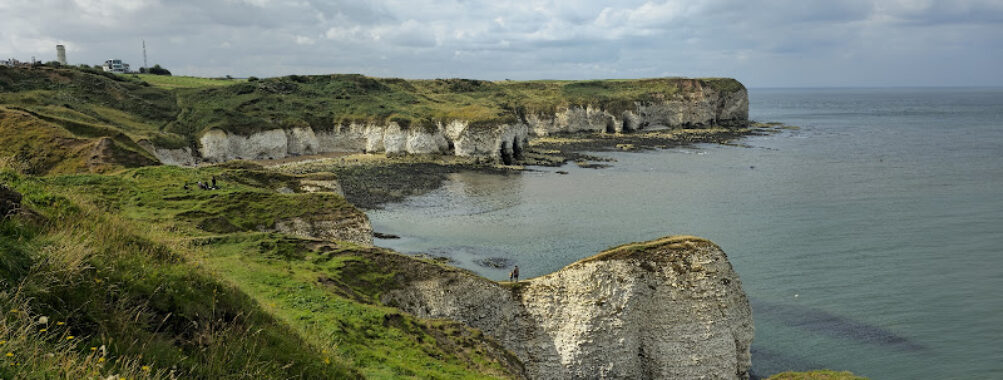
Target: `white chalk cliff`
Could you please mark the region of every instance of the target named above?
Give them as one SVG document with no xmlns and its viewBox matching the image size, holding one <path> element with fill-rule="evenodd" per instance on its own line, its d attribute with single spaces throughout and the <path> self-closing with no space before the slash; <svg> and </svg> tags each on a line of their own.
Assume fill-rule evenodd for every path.
<svg viewBox="0 0 1003 380">
<path fill-rule="evenodd" d="M 495 283 L 460 270 L 421 270 L 406 281 L 406 285 L 382 295 L 383 302 L 420 317 L 453 319 L 482 330 L 516 355 L 524 364 L 527 377 L 535 379 L 608 378 L 633 379 L 749 379 L 750 347 L 753 336 L 751 309 L 737 276 L 720 247 L 704 239 L 682 236 L 622 246 L 572 264 L 552 274 L 523 281 L 516 285 Z"/>
<path fill-rule="evenodd" d="M 636 102 L 622 111 L 593 105 L 569 105 L 550 113 L 535 113 L 519 114 L 517 122 L 474 126 L 464 120 L 439 121 L 429 126 L 402 126 L 395 122 L 334 125 L 325 129 L 306 127 L 267 130 L 247 135 L 236 134 L 215 128 L 200 134 L 195 148 L 169 149 L 150 146 L 145 147 L 165 164 L 188 165 L 200 162 L 221 162 L 236 159 L 273 159 L 302 155 L 337 152 L 360 152 L 393 154 L 438 154 L 480 158 L 497 162 L 508 162 L 518 158 L 531 137 L 573 132 L 625 133 L 654 126 L 677 127 L 724 126 L 745 126 L 748 120 L 748 97 L 744 88 L 729 92 L 720 91 L 697 80 L 687 80 L 681 94 L 654 101 Z"/>
</svg>

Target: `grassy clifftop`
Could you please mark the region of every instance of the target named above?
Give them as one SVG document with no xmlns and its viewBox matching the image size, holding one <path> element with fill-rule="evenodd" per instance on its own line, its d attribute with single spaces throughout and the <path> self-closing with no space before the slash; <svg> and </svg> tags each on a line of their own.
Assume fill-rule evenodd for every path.
<svg viewBox="0 0 1003 380">
<path fill-rule="evenodd" d="M 4 136 L 9 140 L 30 143 L 0 145 L 0 156 L 24 155 L 21 150 L 46 150 L 58 162 L 86 155 L 77 149 L 57 149 L 65 139 L 79 140 L 77 145 L 93 144 L 100 138 L 111 138 L 117 159 L 99 170 L 87 165 L 49 165 L 39 162 L 33 173 L 103 171 L 105 167 L 133 167 L 150 164 L 141 158 L 152 159 L 139 144 L 146 141 L 163 148 L 193 147 L 198 137 L 208 129 L 216 128 L 243 135 L 278 128 L 303 127 L 325 130 L 352 122 L 384 124 L 393 121 L 405 128 L 428 128 L 439 122 L 463 120 L 476 127 L 516 122 L 526 114 L 549 113 L 573 105 L 598 107 L 616 113 L 633 107 L 634 102 L 697 98 L 706 90 L 729 92 L 745 89 L 737 80 L 722 78 L 697 79 L 667 78 L 628 80 L 558 81 L 489 81 L 458 79 L 410 80 L 391 78 L 374 78 L 351 74 L 300 76 L 296 75 L 258 80 L 235 80 L 145 75 L 119 75 L 72 67 L 58 68 L 41 66 L 34 68 L 0 68 L 0 119 L 4 124 Z"/>
<path fill-rule="evenodd" d="M 696 96 L 704 87 L 727 92 L 745 89 L 740 83 L 732 79 L 697 79 L 667 78 L 628 80 L 561 81 L 486 81 L 461 79 L 407 80 L 392 78 L 372 78 L 359 75 L 319 75 L 315 76 L 292 76 L 240 83 L 235 85 L 187 92 L 180 102 L 183 108 L 191 112 L 182 114 L 169 128 L 172 132 L 189 135 L 213 127 L 244 134 L 266 129 L 308 126 L 323 130 L 353 122 L 382 124 L 392 120 L 404 127 L 428 127 L 437 122 L 464 120 L 476 125 L 487 125 L 516 122 L 526 113 L 551 113 L 570 105 L 589 105 L 617 112 L 631 108 L 634 103 Z"/>
</svg>

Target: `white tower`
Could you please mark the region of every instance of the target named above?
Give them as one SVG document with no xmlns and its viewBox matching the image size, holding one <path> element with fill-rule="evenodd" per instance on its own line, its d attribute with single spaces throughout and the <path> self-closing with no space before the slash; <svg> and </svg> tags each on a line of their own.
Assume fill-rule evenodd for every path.
<svg viewBox="0 0 1003 380">
<path fill-rule="evenodd" d="M 56 45 L 57 55 L 57 61 L 62 65 L 67 65 L 67 62 L 65 49 L 64 45 Z"/>
<path fill-rule="evenodd" d="M 147 56 L 145 42 L 145 38 L 143 41 L 142 39 L 143 55 L 143 67 L 144 69 L 148 69 L 147 60 Z"/>
</svg>

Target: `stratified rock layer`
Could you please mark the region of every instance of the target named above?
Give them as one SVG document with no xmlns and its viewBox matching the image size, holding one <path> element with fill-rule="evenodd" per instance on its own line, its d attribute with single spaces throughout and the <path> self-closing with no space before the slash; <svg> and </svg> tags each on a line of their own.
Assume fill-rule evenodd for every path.
<svg viewBox="0 0 1003 380">
<path fill-rule="evenodd" d="M 621 246 L 570 265 L 552 274 L 513 284 L 498 284 L 462 271 L 443 269 L 437 272 L 415 275 L 405 286 L 385 293 L 381 301 L 421 317 L 454 319 L 480 329 L 497 340 L 524 362 L 528 377 L 539 379 L 576 378 L 595 378 L 748 379 L 750 366 L 750 346 L 753 336 L 751 309 L 738 278 L 722 249 L 710 242 L 696 237 L 670 237 L 650 242 Z"/>
</svg>

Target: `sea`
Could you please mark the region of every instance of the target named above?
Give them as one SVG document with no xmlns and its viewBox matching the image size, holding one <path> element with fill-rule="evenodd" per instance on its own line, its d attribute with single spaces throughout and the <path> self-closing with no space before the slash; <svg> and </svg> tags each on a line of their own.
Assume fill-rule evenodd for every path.
<svg viewBox="0 0 1003 380">
<path fill-rule="evenodd" d="M 531 167 L 531 171 L 507 175 L 466 172 L 453 174 L 441 189 L 367 212 L 376 231 L 398 235 L 400 239 L 377 239 L 377 245 L 402 251 L 449 257 L 457 265 L 496 280 L 506 279 L 510 265 L 519 265 L 524 278 L 547 274 L 611 246 L 681 233 L 711 239 L 724 249 L 742 281 L 754 311 L 753 373 L 762 377 L 788 370 L 835 369 L 875 379 L 1003 379 L 1003 88 L 841 88 L 837 89 L 750 89 L 750 119 L 762 122 L 778 122 L 797 127 L 740 139 L 731 144 L 700 144 L 656 151 L 595 153 L 616 161 L 604 169 L 580 168 L 573 164 L 558 168 Z"/>
</svg>

